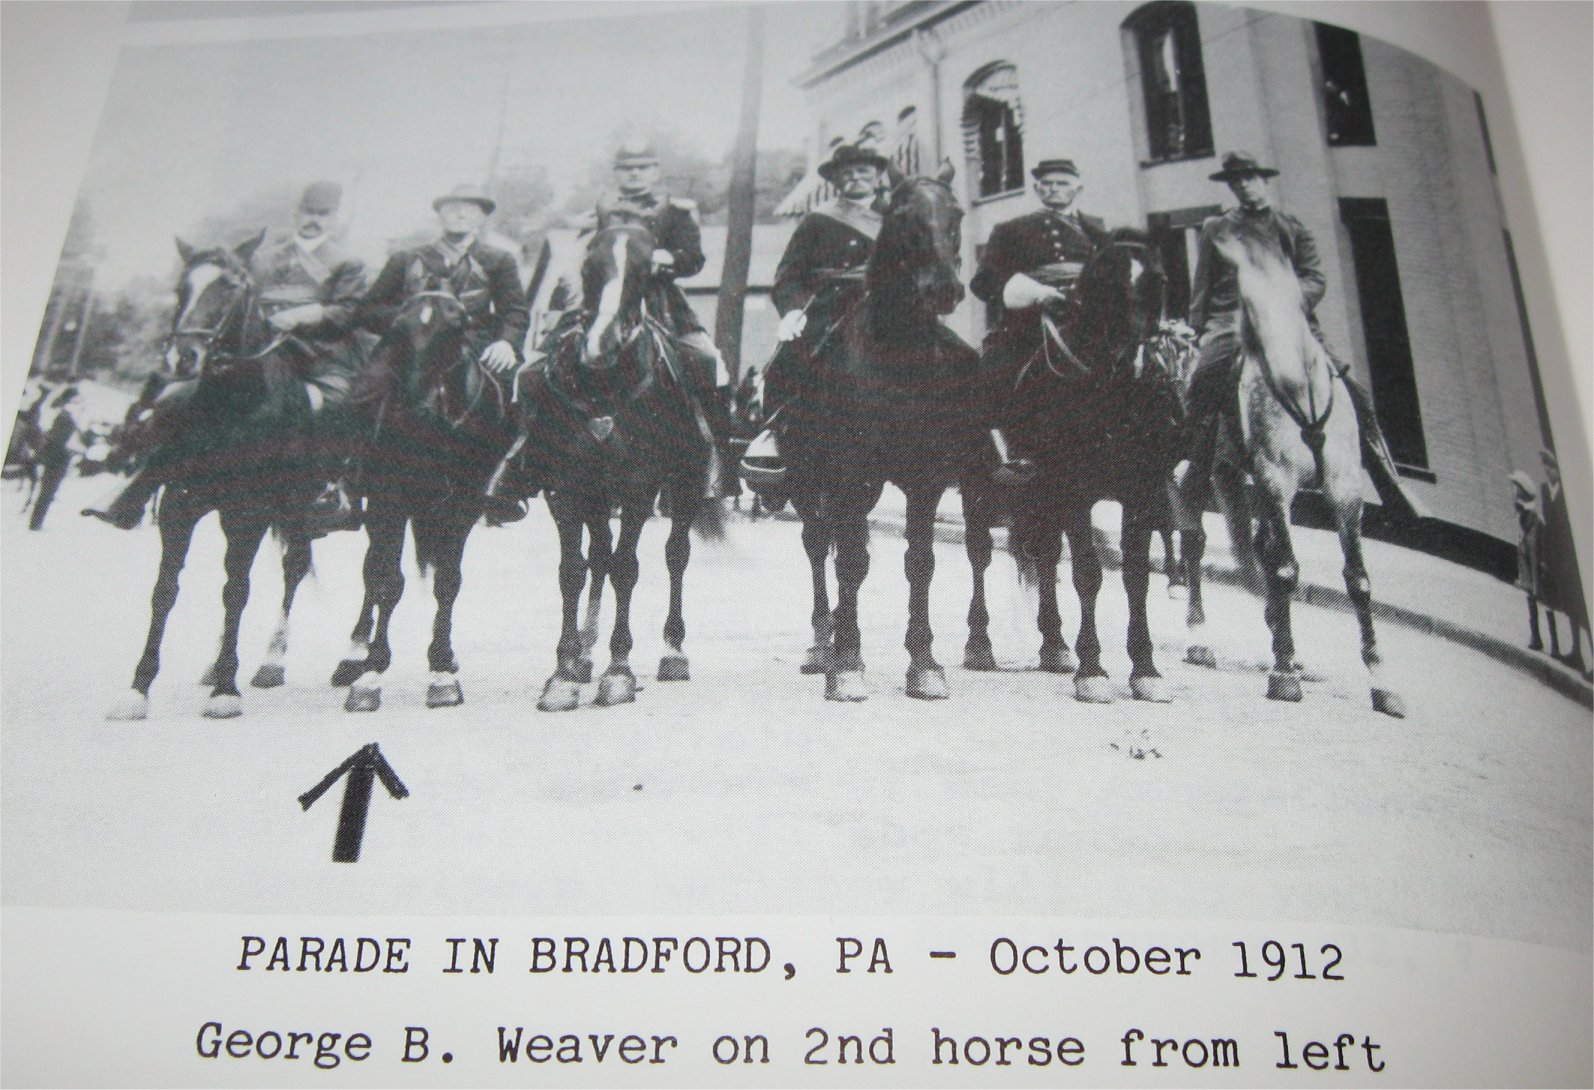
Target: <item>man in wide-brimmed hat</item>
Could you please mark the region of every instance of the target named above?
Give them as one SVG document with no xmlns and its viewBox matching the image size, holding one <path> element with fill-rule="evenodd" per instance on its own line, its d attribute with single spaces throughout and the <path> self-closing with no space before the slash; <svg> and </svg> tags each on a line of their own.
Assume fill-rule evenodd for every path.
<svg viewBox="0 0 1594 1090">
<path fill-rule="evenodd" d="M 1236 267 L 1219 253 L 1216 242 L 1221 237 L 1249 236 L 1282 253 L 1292 265 L 1300 285 L 1310 328 L 1321 343 L 1324 338 L 1313 311 L 1325 294 L 1326 284 L 1314 236 L 1299 220 L 1273 206 L 1267 181 L 1280 173 L 1246 151 L 1228 151 L 1222 158 L 1222 168 L 1209 178 L 1227 184 L 1238 206 L 1205 221 L 1201 230 L 1189 322 L 1200 335 L 1200 354 L 1187 394 L 1190 443 L 1188 464 L 1179 470 L 1184 502 L 1192 512 L 1204 511 L 1209 497 L 1213 458 L 1225 407 L 1236 401 L 1240 350 L 1240 300 Z M 1405 491 L 1374 412 L 1371 396 L 1325 344 L 1325 351 L 1343 379 L 1360 428 L 1363 460 L 1387 512 L 1409 520 L 1425 514 Z"/>
</svg>

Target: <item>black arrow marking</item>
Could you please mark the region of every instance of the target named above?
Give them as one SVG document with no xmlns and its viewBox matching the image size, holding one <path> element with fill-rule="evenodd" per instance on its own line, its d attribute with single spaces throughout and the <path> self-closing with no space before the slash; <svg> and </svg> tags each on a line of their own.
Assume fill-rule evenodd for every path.
<svg viewBox="0 0 1594 1090">
<path fill-rule="evenodd" d="M 373 742 L 353 753 L 312 788 L 297 799 L 305 812 L 342 776 L 348 775 L 334 846 L 333 860 L 337 862 L 356 862 L 359 857 L 366 820 L 371 801 L 374 778 L 379 778 L 385 788 L 394 799 L 408 798 L 409 792 L 381 753 L 378 744 Z"/>
</svg>

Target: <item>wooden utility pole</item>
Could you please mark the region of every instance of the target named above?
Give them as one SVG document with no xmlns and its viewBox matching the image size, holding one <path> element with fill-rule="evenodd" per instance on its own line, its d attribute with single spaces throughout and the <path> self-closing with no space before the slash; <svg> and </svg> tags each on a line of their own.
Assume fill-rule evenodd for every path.
<svg viewBox="0 0 1594 1090">
<path fill-rule="evenodd" d="M 728 367 L 733 388 L 741 380 L 741 342 L 744 304 L 751 258 L 756 194 L 756 143 L 761 94 L 764 10 L 761 4 L 748 8 L 747 44 L 740 120 L 735 144 L 728 197 L 727 238 L 717 305 L 715 339 Z"/>
</svg>

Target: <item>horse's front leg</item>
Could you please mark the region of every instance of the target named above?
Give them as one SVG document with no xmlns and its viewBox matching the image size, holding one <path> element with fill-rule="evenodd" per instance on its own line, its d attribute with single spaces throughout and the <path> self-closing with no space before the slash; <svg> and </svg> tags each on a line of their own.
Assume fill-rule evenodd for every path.
<svg viewBox="0 0 1594 1090">
<path fill-rule="evenodd" d="M 634 701 L 637 687 L 635 676 L 629 663 L 629 654 L 633 646 L 629 614 L 633 593 L 639 577 L 638 545 L 642 529 L 652 510 L 653 494 L 640 498 L 629 498 L 622 504 L 621 525 L 612 560 L 610 580 L 615 592 L 615 619 L 610 644 L 610 663 L 600 679 L 597 704 L 608 706 Z M 683 498 L 678 495 L 671 498 L 678 501 Z"/>
<path fill-rule="evenodd" d="M 367 510 L 366 521 L 369 541 L 365 565 L 366 591 L 372 602 L 374 618 L 371 640 L 359 674 L 351 683 L 344 705 L 346 711 L 355 712 L 375 711 L 380 708 L 382 676 L 391 663 L 390 622 L 405 587 L 402 564 L 406 517 L 404 513 L 372 504 Z"/>
<path fill-rule="evenodd" d="M 1274 666 L 1269 678 L 1268 699 L 1295 702 L 1302 700 L 1299 665 L 1296 661 L 1292 628 L 1291 601 L 1299 580 L 1298 563 L 1293 552 L 1288 523 L 1290 494 L 1267 487 L 1261 501 L 1261 529 L 1258 535 L 1259 552 L 1267 583 L 1265 618 L 1273 637 Z"/>
<path fill-rule="evenodd" d="M 433 590 L 436 609 L 431 642 L 428 649 L 428 661 L 431 674 L 427 694 L 427 706 L 431 708 L 455 706 L 463 703 L 463 694 L 457 675 L 459 667 L 452 644 L 452 615 L 462 584 L 462 561 L 465 545 L 476 518 L 475 510 L 449 512 L 447 517 L 420 530 L 434 536 Z"/>
<path fill-rule="evenodd" d="M 1129 616 L 1127 646 L 1131 661 L 1130 686 L 1133 697 L 1138 700 L 1160 703 L 1170 702 L 1171 697 L 1165 682 L 1155 666 L 1153 641 L 1150 636 L 1147 599 L 1150 569 L 1150 547 L 1153 525 L 1148 509 L 1152 506 L 1146 497 L 1131 497 L 1122 504 L 1121 537 L 1122 575 L 1128 603 Z"/>
<path fill-rule="evenodd" d="M 553 493 L 548 496 L 548 505 L 557 527 L 561 549 L 558 576 L 562 602 L 561 632 L 556 648 L 556 670 L 548 679 L 538 703 L 539 711 L 568 711 L 577 707 L 583 681 L 579 673 L 583 650 L 578 618 L 581 594 L 586 584 L 587 567 L 582 548 L 585 520 L 576 498 L 562 493 Z"/>
<path fill-rule="evenodd" d="M 174 503 L 171 510 L 163 510 L 160 522 L 161 554 L 156 582 L 152 592 L 151 617 L 144 649 L 135 670 L 130 693 L 108 711 L 107 718 L 113 720 L 142 720 L 148 715 L 148 692 L 160 666 L 160 650 L 168 617 L 177 599 L 180 574 L 185 563 L 198 516 L 177 509 Z"/>
<path fill-rule="evenodd" d="M 909 620 L 904 645 L 911 657 L 906 679 L 906 695 L 921 699 L 947 699 L 949 692 L 944 670 L 932 655 L 933 633 L 929 616 L 929 592 L 935 568 L 934 543 L 934 518 L 944 488 L 938 484 L 917 486 L 907 492 L 904 569 L 909 585 Z"/>
<path fill-rule="evenodd" d="M 1042 639 L 1039 655 L 1039 669 L 1045 672 L 1067 674 L 1076 672 L 1077 661 L 1062 633 L 1061 618 L 1057 593 L 1057 573 L 1061 557 L 1061 529 L 1049 519 L 1030 517 L 1015 525 L 1015 542 L 1011 547 L 1021 550 L 1022 558 L 1034 571 L 1037 599 L 1037 627 Z"/>
<path fill-rule="evenodd" d="M 224 611 L 223 628 L 212 694 L 203 711 L 206 718 L 230 718 L 242 714 L 241 698 L 237 687 L 238 641 L 241 618 L 249 596 L 251 570 L 268 525 L 254 516 L 235 517 L 223 512 L 221 520 L 226 540 L 224 567 L 226 578 L 222 594 Z"/>
<path fill-rule="evenodd" d="M 257 670 L 251 681 L 252 687 L 264 689 L 278 687 L 285 683 L 285 660 L 287 655 L 291 611 L 298 589 L 312 566 L 311 538 L 290 530 L 290 535 L 285 540 L 282 557 L 283 591 L 277 624 L 268 647 L 265 660 Z"/>
<path fill-rule="evenodd" d="M 1080 629 L 1074 645 L 1080 662 L 1075 678 L 1076 700 L 1087 703 L 1112 703 L 1113 695 L 1100 659 L 1101 648 L 1096 621 L 1096 606 L 1103 579 L 1102 566 L 1093 541 L 1090 503 L 1073 505 L 1064 522 L 1069 543 L 1072 577 L 1080 609 Z"/>
<path fill-rule="evenodd" d="M 1217 665 L 1216 656 L 1206 638 L 1206 618 L 1203 593 L 1203 565 L 1207 539 L 1204 529 L 1181 530 L 1183 560 L 1188 586 L 1188 595 L 1186 613 L 1186 646 L 1185 663 L 1213 668 Z"/>
<path fill-rule="evenodd" d="M 1382 658 L 1377 646 L 1373 619 L 1371 585 L 1363 556 L 1360 527 L 1361 519 L 1361 503 L 1359 495 L 1339 504 L 1336 509 L 1337 527 L 1345 560 L 1344 581 L 1360 626 L 1362 658 L 1369 672 L 1371 684 L 1371 700 L 1374 710 L 1395 718 L 1404 718 L 1407 713 L 1402 698 L 1384 683 Z"/>
<path fill-rule="evenodd" d="M 972 579 L 971 599 L 967 618 L 968 630 L 963 663 L 965 670 L 990 671 L 998 669 L 989 634 L 989 615 L 986 597 L 985 577 L 992 559 L 993 549 L 992 527 L 994 498 L 990 492 L 974 481 L 964 482 L 962 497 L 965 549 L 970 564 Z"/>
<path fill-rule="evenodd" d="M 350 685 L 364 673 L 376 622 L 378 596 L 387 568 L 385 553 L 386 546 L 378 547 L 371 521 L 367 521 L 367 548 L 362 565 L 363 598 L 359 614 L 350 635 L 350 643 L 344 657 L 336 666 L 331 679 L 331 686 L 342 687 Z M 379 512 L 376 502 L 372 501 L 370 505 L 373 521 Z"/>
<path fill-rule="evenodd" d="M 662 632 L 668 650 L 660 659 L 657 677 L 662 682 L 690 680 L 690 665 L 683 648 L 686 629 L 684 618 L 684 574 L 689 562 L 691 553 L 690 531 L 699 504 L 688 487 L 672 487 L 671 512 L 671 527 L 665 546 L 665 556 L 670 579 L 670 609 Z"/>
<path fill-rule="evenodd" d="M 827 515 L 836 546 L 835 567 L 838 585 L 837 602 L 833 615 L 834 658 L 826 682 L 826 699 L 842 701 L 862 701 L 868 696 L 861 653 L 861 636 L 858 617 L 858 594 L 870 568 L 868 515 L 880 493 L 879 486 L 862 485 L 838 489 L 830 494 Z"/>
<path fill-rule="evenodd" d="M 831 527 L 824 515 L 819 495 L 793 494 L 792 504 L 802 521 L 802 541 L 810 566 L 812 593 L 811 623 L 814 641 L 806 653 L 800 672 L 806 674 L 830 673 L 834 659 L 834 622 L 830 600 L 827 569 L 833 537 Z"/>
</svg>

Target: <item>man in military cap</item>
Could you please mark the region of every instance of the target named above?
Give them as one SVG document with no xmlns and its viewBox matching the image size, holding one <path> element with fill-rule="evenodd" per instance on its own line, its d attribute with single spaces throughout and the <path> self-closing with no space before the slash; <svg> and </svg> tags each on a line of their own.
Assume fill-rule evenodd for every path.
<svg viewBox="0 0 1594 1090">
<path fill-rule="evenodd" d="M 1267 183 L 1280 172 L 1262 165 L 1250 152 L 1229 151 L 1222 157 L 1222 169 L 1209 177 L 1228 185 L 1238 206 L 1206 220 L 1201 231 L 1192 294 L 1190 324 L 1200 335 L 1200 355 L 1186 397 L 1190 434 L 1190 458 L 1178 471 L 1184 502 L 1194 512 L 1204 511 L 1209 497 L 1213 458 L 1224 409 L 1237 393 L 1241 309 L 1236 268 L 1216 249 L 1217 238 L 1248 235 L 1283 253 L 1295 270 L 1307 309 L 1309 326 L 1321 344 L 1324 338 L 1313 311 L 1327 290 L 1314 236 L 1299 220 L 1273 206 Z M 1362 459 L 1387 511 L 1406 519 L 1422 517 L 1423 511 L 1404 491 L 1375 414 L 1369 392 L 1348 373 L 1348 367 L 1324 345 L 1325 352 L 1344 381 L 1362 436 Z"/>
<path fill-rule="evenodd" d="M 1012 377 L 1041 345 L 1039 310 L 1064 303 L 1084 264 L 1108 238 L 1103 221 L 1079 212 L 1075 203 L 1083 188 L 1079 169 L 1070 158 L 1046 158 L 1031 170 L 1035 193 L 1043 208 L 997 225 L 990 234 L 979 268 L 970 283 L 970 293 L 987 304 L 990 323 L 984 351 L 995 374 Z M 1010 452 L 1005 436 L 998 430 L 992 434 L 1000 463 L 999 478 L 1021 477 L 1031 470 L 1027 461 Z"/>
<path fill-rule="evenodd" d="M 300 373 L 309 389 L 319 438 L 329 457 L 335 456 L 325 429 L 329 409 L 344 401 L 364 361 L 364 348 L 352 325 L 354 307 L 367 286 L 363 262 L 345 253 L 333 238 L 342 196 L 341 186 L 331 181 L 316 181 L 306 187 L 295 210 L 293 234 L 267 247 L 258 248 L 250 258 L 251 273 L 259 290 L 262 308 L 272 329 L 280 336 L 295 336 L 308 350 L 308 364 Z M 150 415 L 139 425 L 155 448 L 146 464 L 110 503 L 83 511 L 126 530 L 138 525 L 147 501 L 164 480 L 163 465 L 171 461 L 173 444 L 193 428 L 183 411 L 196 388 L 196 379 L 168 382 L 150 406 Z"/>
</svg>

